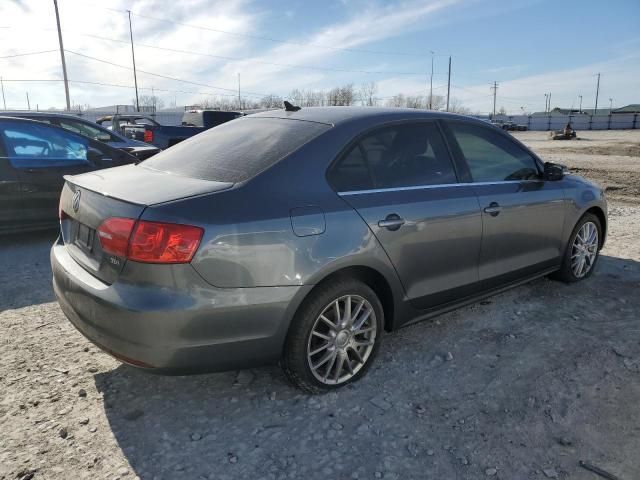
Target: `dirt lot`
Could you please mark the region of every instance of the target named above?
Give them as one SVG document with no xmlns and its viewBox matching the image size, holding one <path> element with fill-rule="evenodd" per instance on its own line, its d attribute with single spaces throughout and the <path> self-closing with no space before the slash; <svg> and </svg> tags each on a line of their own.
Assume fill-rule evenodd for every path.
<svg viewBox="0 0 640 480">
<path fill-rule="evenodd" d="M 640 203 L 640 130 L 614 130 L 610 131 L 577 131 L 577 139 L 568 141 L 553 141 L 549 139 L 548 132 L 514 132 L 514 136 L 538 153 L 545 160 L 561 163 L 570 167 L 572 172 L 587 177 L 605 188 L 609 199 L 635 203 Z"/>
<path fill-rule="evenodd" d="M 640 479 L 640 211 L 638 173 L 640 132 L 593 132 L 576 142 L 551 142 L 539 131 L 516 134 L 545 158 L 563 162 L 607 186 L 621 186 L 610 192 L 621 197 L 610 205 L 610 235 L 595 274 L 590 280 L 570 286 L 543 278 L 480 303 L 385 336 L 377 364 L 362 381 L 339 392 L 310 398 L 289 387 L 277 367 L 194 377 L 154 377 L 122 365 L 94 347 L 71 327 L 52 298 L 48 253 L 55 231 L 0 239 L 0 419 L 0 479 L 134 479 L 301 479 L 305 478 L 466 479 L 601 479 L 578 465 L 583 459 L 627 480 Z"/>
</svg>

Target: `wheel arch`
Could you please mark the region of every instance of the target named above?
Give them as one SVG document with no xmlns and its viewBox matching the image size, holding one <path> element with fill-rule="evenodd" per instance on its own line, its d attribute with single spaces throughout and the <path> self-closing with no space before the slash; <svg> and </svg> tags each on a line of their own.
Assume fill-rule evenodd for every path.
<svg viewBox="0 0 640 480">
<path fill-rule="evenodd" d="M 393 330 L 396 313 L 397 302 L 391 285 L 385 276 L 379 271 L 369 266 L 361 265 L 354 265 L 344 267 L 326 274 L 323 278 L 318 281 L 305 297 L 305 299 L 311 295 L 318 287 L 339 278 L 353 278 L 362 282 L 371 288 L 379 298 L 383 308 L 384 316 L 384 327 L 385 331 L 389 331 Z"/>
<path fill-rule="evenodd" d="M 602 229 L 602 233 L 600 241 L 599 249 L 603 248 L 606 237 L 607 229 L 607 217 L 603 209 L 598 206 L 592 206 L 586 210 L 582 216 L 588 213 L 595 215 L 599 219 L 601 228 Z"/>
</svg>

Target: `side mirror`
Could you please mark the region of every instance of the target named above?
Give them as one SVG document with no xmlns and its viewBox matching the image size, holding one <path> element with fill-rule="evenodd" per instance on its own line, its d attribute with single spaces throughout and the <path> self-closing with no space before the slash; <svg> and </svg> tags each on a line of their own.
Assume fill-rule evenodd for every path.
<svg viewBox="0 0 640 480">
<path fill-rule="evenodd" d="M 93 164 L 98 166 L 102 166 L 102 167 L 111 165 L 112 159 L 105 156 L 104 152 L 90 146 L 87 151 L 87 160 Z"/>
<path fill-rule="evenodd" d="M 551 181 L 556 181 L 561 180 L 564 176 L 565 171 L 565 167 L 561 165 L 549 162 L 544 163 L 544 176 L 546 180 Z"/>
</svg>

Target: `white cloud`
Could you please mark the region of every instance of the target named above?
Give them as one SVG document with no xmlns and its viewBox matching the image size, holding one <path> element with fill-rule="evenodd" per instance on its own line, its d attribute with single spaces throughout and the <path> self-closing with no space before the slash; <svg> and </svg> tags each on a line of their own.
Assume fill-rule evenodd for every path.
<svg viewBox="0 0 640 480">
<path fill-rule="evenodd" d="M 366 1 L 334 6 L 331 23 L 319 26 L 304 37 L 295 36 L 303 45 L 272 42 L 249 37 L 244 34 L 287 39 L 286 33 L 269 31 L 270 12 L 264 12 L 264 5 L 247 0 L 229 0 L 214 3 L 207 0 L 184 2 L 157 0 L 115 0 L 111 3 L 97 0 L 59 0 L 66 49 L 127 66 L 131 65 L 128 22 L 125 10 L 131 7 L 138 69 L 226 88 L 229 92 L 159 78 L 139 72 L 138 81 L 142 94 L 149 94 L 152 86 L 167 104 L 175 98 L 178 104 L 191 104 L 204 97 L 200 94 L 170 93 L 165 90 L 235 94 L 237 73 L 241 72 L 243 92 L 286 94 L 294 88 L 329 88 L 338 84 L 377 80 L 379 97 L 389 97 L 401 92 L 407 94 L 427 94 L 428 75 L 399 75 L 392 72 L 425 70 L 425 60 L 400 56 L 372 55 L 319 47 L 335 46 L 344 49 L 386 50 L 380 43 L 413 31 L 424 30 L 451 20 L 451 13 L 470 5 L 460 0 L 412 0 L 392 4 Z M 523 105 L 529 110 L 542 110 L 545 92 L 553 92 L 553 105 L 571 106 L 579 93 L 584 96 L 583 107 L 591 106 L 595 88 L 595 73 L 602 72 L 600 105 L 604 105 L 612 95 L 617 106 L 637 101 L 637 79 L 640 75 L 640 64 L 637 54 L 564 70 L 551 71 L 500 82 L 497 105 L 515 112 Z M 58 49 L 58 42 L 52 3 L 40 0 L 27 0 L 20 2 L 0 2 L 0 27 L 0 34 L 1 56 L 16 53 Z M 64 90 L 61 83 L 10 82 L 11 79 L 62 79 L 59 52 L 0 60 L 0 73 L 4 78 L 8 107 L 26 108 L 25 92 L 29 91 L 32 105 L 38 104 L 43 108 L 64 105 Z M 134 77 L 130 70 L 101 63 L 67 53 L 69 79 L 132 86 Z M 71 83 L 72 101 L 96 106 L 130 102 L 134 95 L 134 89 Z M 488 112 L 492 105 L 490 83 L 465 82 L 465 77 L 457 77 L 455 58 L 451 95 L 473 110 Z M 500 58 L 491 58 L 487 67 L 472 77 L 491 73 L 512 77 L 525 69 L 526 65 L 499 65 Z M 355 70 L 389 71 L 388 75 L 365 75 L 273 65 L 268 63 L 332 67 Z M 438 56 L 433 93 L 446 95 L 446 76 L 441 74 L 445 61 Z M 145 44 L 243 59 L 238 61 L 146 48 L 139 44 Z M 304 11 L 295 11 L 295 22 L 304 22 Z M 87 36 L 81 33 L 118 40 L 109 41 Z M 204 28 L 193 28 L 179 23 L 199 25 Z M 213 31 L 217 29 L 236 34 L 230 35 Z M 175 23 L 154 20 L 147 17 L 170 20 Z"/>
</svg>

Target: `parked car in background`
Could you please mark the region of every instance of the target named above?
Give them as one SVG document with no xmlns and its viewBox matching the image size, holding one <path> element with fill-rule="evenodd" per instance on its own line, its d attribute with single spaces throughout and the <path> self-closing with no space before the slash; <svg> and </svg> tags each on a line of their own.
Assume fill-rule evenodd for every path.
<svg viewBox="0 0 640 480">
<path fill-rule="evenodd" d="M 6 111 L 4 112 L 0 111 L 0 116 L 7 116 L 32 119 L 52 124 L 80 134 L 92 139 L 106 143 L 111 146 L 125 151 L 133 155 L 140 160 L 146 159 L 161 151 L 156 147 L 124 136 L 119 133 L 111 131 L 102 126 L 90 121 L 73 115 L 48 112 L 38 112 L 28 111 L 24 112 Z"/>
<path fill-rule="evenodd" d="M 492 120 L 489 122 L 493 125 L 506 131 L 513 131 L 517 130 L 517 126 L 514 122 L 501 120 Z"/>
<path fill-rule="evenodd" d="M 68 177 L 61 198 L 61 234 L 51 251 L 54 289 L 63 311 L 80 332 L 121 361 L 158 372 L 183 373 L 233 369 L 280 361 L 290 381 L 307 392 L 319 392 L 339 387 L 360 378 L 372 364 L 384 333 L 553 272 L 568 283 L 584 279 L 593 272 L 607 230 L 606 203 L 601 189 L 555 164 L 545 163 L 513 137 L 476 119 L 429 110 L 331 107 L 259 113 L 231 121 L 173 147 L 139 164 Z"/>
<path fill-rule="evenodd" d="M 191 110 L 184 113 L 182 119 L 181 126 L 145 125 L 143 137 L 145 142 L 152 144 L 162 149 L 168 148 L 190 137 L 244 115 L 242 112 L 211 110 Z"/>
<path fill-rule="evenodd" d="M 0 117 L 0 233 L 54 226 L 58 220 L 58 209 L 60 193 L 64 184 L 64 176 L 78 174 L 100 169 L 137 162 L 137 158 L 122 150 L 114 148 L 104 143 L 73 132 L 58 126 L 28 119 L 13 117 Z"/>
<path fill-rule="evenodd" d="M 156 126 L 160 124 L 151 117 L 139 114 L 115 114 L 101 117 L 97 119 L 96 123 L 127 138 L 128 138 L 140 141 L 144 141 L 144 131 L 146 125 Z"/>
</svg>

